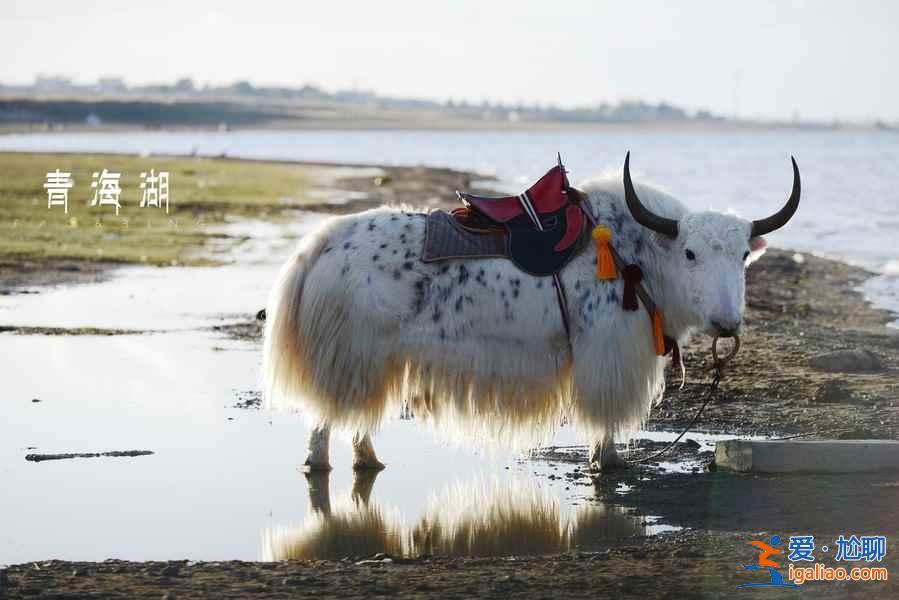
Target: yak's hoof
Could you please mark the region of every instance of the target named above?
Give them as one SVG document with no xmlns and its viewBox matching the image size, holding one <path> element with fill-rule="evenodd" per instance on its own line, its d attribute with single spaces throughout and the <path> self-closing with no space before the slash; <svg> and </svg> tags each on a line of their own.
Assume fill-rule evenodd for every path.
<svg viewBox="0 0 899 600">
<path fill-rule="evenodd" d="M 358 472 L 363 471 L 381 471 L 387 466 L 376 459 L 369 459 L 364 461 L 360 460 L 353 463 L 353 470 Z"/>
<path fill-rule="evenodd" d="M 333 469 L 329 463 L 318 463 L 312 462 L 307 459 L 303 465 L 298 469 L 305 473 L 326 473 L 331 471 Z"/>
<path fill-rule="evenodd" d="M 616 456 L 605 459 L 602 463 L 595 461 L 591 462 L 589 466 L 589 472 L 594 475 L 607 474 L 616 471 L 627 469 L 630 465 L 623 459 L 617 456 Z"/>
</svg>

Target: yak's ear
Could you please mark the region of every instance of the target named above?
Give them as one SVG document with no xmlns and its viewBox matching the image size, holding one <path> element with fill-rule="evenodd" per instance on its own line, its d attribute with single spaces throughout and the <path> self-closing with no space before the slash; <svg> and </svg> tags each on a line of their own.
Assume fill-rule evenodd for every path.
<svg viewBox="0 0 899 600">
<path fill-rule="evenodd" d="M 746 264 L 750 264 L 762 256 L 765 252 L 767 248 L 767 242 L 764 237 L 760 236 L 750 238 L 749 242 L 750 254 Z"/>
</svg>

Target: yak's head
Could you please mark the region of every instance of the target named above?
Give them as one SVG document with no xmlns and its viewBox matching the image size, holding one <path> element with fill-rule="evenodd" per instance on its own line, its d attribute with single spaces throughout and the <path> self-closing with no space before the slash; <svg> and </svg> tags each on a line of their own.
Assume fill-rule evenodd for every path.
<svg viewBox="0 0 899 600">
<path fill-rule="evenodd" d="M 688 213 L 679 220 L 670 219 L 653 213 L 643 205 L 637 196 L 629 174 L 629 153 L 624 166 L 625 197 L 631 214 L 638 223 L 661 234 L 664 245 L 670 254 L 672 272 L 665 275 L 678 278 L 678 286 L 683 292 L 691 322 L 697 325 L 710 335 L 732 336 L 739 334 L 743 319 L 746 266 L 764 253 L 766 242 L 762 236 L 785 225 L 797 210 L 800 198 L 800 178 L 796 161 L 792 160 L 794 178 L 792 192 L 787 202 L 777 213 L 761 220 L 749 221 L 730 215 L 714 212 Z"/>
</svg>

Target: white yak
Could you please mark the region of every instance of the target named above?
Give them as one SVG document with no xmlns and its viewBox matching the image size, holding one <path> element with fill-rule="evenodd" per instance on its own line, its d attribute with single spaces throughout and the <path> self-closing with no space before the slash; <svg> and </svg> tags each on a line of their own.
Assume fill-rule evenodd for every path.
<svg viewBox="0 0 899 600">
<path fill-rule="evenodd" d="M 328 220 L 302 240 L 297 251 L 284 265 L 268 300 L 263 363 L 265 399 L 271 409 L 301 409 L 313 422 L 306 468 L 330 469 L 328 448 L 331 428 L 353 432 L 354 469 L 381 468 L 370 438 L 386 415 L 397 415 L 403 406 L 450 437 L 471 436 L 519 447 L 548 440 L 561 422 L 573 423 L 592 445 L 590 465 L 597 470 L 622 465 L 613 443 L 638 429 L 664 390 L 663 369 L 667 359 L 656 355 L 647 312 L 621 310 L 623 281 L 597 280 L 592 245 L 575 257 L 561 272 L 569 303 L 571 355 L 551 278 L 529 276 L 504 259 L 459 260 L 425 263 L 420 260 L 425 231 L 425 214 L 388 206 Z M 784 208 L 766 219 L 751 221 L 718 212 L 690 212 L 676 198 L 647 185 L 633 185 L 626 160 L 623 179 L 606 177 L 583 184 L 592 212 L 613 231 L 612 243 L 625 262 L 641 266 L 647 291 L 664 314 L 664 334 L 682 343 L 694 330 L 716 335 L 738 334 L 744 314 L 745 267 L 765 251 L 762 235 L 784 225 L 798 208 L 800 191 L 799 174 L 794 160 L 793 191 Z"/>
</svg>

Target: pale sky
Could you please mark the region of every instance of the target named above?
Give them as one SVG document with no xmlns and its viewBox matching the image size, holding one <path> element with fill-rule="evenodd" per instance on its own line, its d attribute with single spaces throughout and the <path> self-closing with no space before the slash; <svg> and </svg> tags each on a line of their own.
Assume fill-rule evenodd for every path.
<svg viewBox="0 0 899 600">
<path fill-rule="evenodd" d="M 0 82 L 28 83 L 37 75 L 64 75 L 84 84 L 102 76 L 121 76 L 130 84 L 172 81 L 189 76 L 199 84 L 237 81 L 294 86 L 311 83 L 329 90 L 356 87 L 391 95 L 428 98 L 585 105 L 629 99 L 664 100 L 690 109 L 707 108 L 722 114 L 749 117 L 863 120 L 899 118 L 899 2 L 873 1 L 639 1 L 487 0 L 350 2 L 341 0 L 286 1 L 158 0 L 151 2 L 14 0 L 3 7 L 0 20 Z"/>
</svg>

